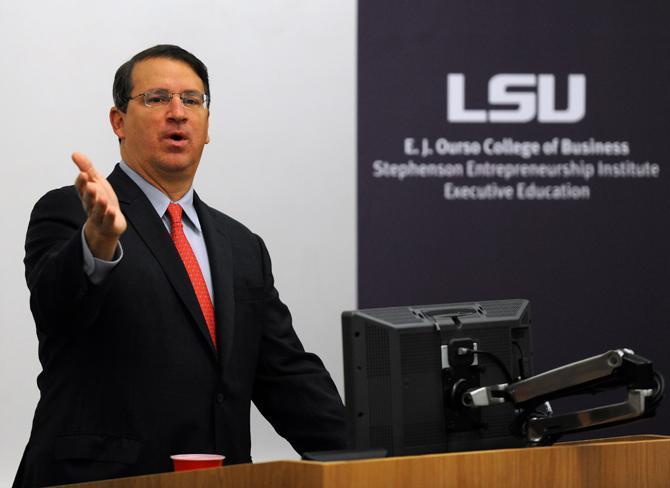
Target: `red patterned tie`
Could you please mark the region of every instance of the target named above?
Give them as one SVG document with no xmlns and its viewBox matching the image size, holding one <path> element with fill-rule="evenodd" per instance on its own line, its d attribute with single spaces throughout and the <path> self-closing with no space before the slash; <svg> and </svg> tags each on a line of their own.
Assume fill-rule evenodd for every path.
<svg viewBox="0 0 670 488">
<path fill-rule="evenodd" d="M 191 282 L 204 317 L 213 343 L 216 349 L 216 335 L 214 309 L 210 296 L 197 259 L 183 231 L 182 216 L 182 208 L 179 204 L 169 203 L 167 210 L 170 219 L 171 229 L 171 237 L 183 262 Z"/>
</svg>

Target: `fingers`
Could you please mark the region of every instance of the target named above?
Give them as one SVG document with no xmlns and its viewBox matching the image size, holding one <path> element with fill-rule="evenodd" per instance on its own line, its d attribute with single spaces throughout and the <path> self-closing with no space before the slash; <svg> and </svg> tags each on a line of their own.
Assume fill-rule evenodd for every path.
<svg viewBox="0 0 670 488">
<path fill-rule="evenodd" d="M 114 249 L 119 236 L 125 231 L 127 225 L 124 217 L 119 207 L 119 202 L 113 189 L 107 180 L 99 174 L 87 156 L 76 151 L 72 156 L 73 161 L 80 171 L 75 181 L 75 186 L 78 192 L 87 216 L 88 223 L 85 228 L 87 242 L 94 243 L 113 241 L 110 248 Z M 106 255 L 107 248 L 101 255 Z"/>
<path fill-rule="evenodd" d="M 108 235 L 119 235 L 125 231 L 126 225 L 125 220 L 118 209 L 110 205 L 105 197 L 100 197 L 93 205 L 89 214 L 89 222 L 103 234 Z"/>
<path fill-rule="evenodd" d="M 80 172 L 77 177 L 75 181 L 75 186 L 80 196 L 83 196 L 85 189 L 86 184 L 91 181 L 91 180 L 88 174 L 83 172 Z"/>
<path fill-rule="evenodd" d="M 112 209 L 108 208 L 105 212 L 102 218 L 102 225 L 106 228 L 114 228 L 116 223 L 116 212 Z"/>
<path fill-rule="evenodd" d="M 82 153 L 78 152 L 74 152 L 71 157 L 73 162 L 76 164 L 80 171 L 89 175 L 90 177 L 95 178 L 99 176 L 99 174 L 88 157 Z"/>
<path fill-rule="evenodd" d="M 90 214 L 93 205 L 95 204 L 98 193 L 99 195 L 98 186 L 94 183 L 88 182 L 83 179 L 78 178 L 75 184 L 76 184 L 82 203 L 86 212 Z"/>
<path fill-rule="evenodd" d="M 106 196 L 103 189 L 101 189 L 99 185 L 93 182 L 88 182 L 83 184 L 80 192 L 80 196 L 85 210 L 92 221 L 97 225 L 101 225 L 103 222 L 105 214 L 112 209 Z"/>
<path fill-rule="evenodd" d="M 104 193 L 97 187 L 95 183 L 86 183 L 82 197 L 82 202 L 90 220 L 93 224 L 102 228 L 110 228 L 115 226 L 117 217 L 118 207 L 112 204 Z"/>
<path fill-rule="evenodd" d="M 109 183 L 96 169 L 91 162 L 89 158 L 82 153 L 74 152 L 72 155 L 72 161 L 76 164 L 80 171 L 75 181 L 75 185 L 83 202 L 85 199 L 85 194 L 88 183 L 94 183 L 100 185 L 95 191 L 106 195 L 111 201 L 118 206 L 118 201 L 115 192 Z"/>
<path fill-rule="evenodd" d="M 97 225 L 102 226 L 105 214 L 108 209 L 107 200 L 104 196 L 100 195 L 96 195 L 97 198 L 94 198 L 90 207 L 89 216 L 92 222 Z"/>
<path fill-rule="evenodd" d="M 82 172 L 87 172 L 89 168 L 93 166 L 90 160 L 82 153 L 78 152 L 74 152 L 71 156 L 72 160 Z"/>
<path fill-rule="evenodd" d="M 88 173 L 80 172 L 75 182 L 75 186 L 79 194 L 80 198 L 87 213 L 91 213 L 92 208 L 100 199 L 104 199 L 106 205 L 110 205 L 109 194 L 103 182 L 92 179 Z M 112 197 L 112 201 L 116 202 L 115 198 Z"/>
</svg>

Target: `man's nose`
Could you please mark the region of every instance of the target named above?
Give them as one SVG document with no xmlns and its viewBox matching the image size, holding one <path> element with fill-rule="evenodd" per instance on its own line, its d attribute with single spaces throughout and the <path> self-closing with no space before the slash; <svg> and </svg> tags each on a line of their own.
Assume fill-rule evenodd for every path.
<svg viewBox="0 0 670 488">
<path fill-rule="evenodd" d="M 170 119 L 173 119 L 178 121 L 182 121 L 186 119 L 188 114 L 186 109 L 179 95 L 174 93 L 167 107 L 167 114 Z"/>
</svg>

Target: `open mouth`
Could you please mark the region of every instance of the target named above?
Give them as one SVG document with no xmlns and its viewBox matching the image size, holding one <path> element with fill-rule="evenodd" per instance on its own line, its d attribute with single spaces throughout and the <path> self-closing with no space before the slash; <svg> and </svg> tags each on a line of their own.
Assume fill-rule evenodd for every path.
<svg viewBox="0 0 670 488">
<path fill-rule="evenodd" d="M 170 143 L 178 146 L 182 146 L 186 144 L 189 138 L 184 133 L 180 132 L 172 132 L 165 135 L 165 139 Z"/>
</svg>

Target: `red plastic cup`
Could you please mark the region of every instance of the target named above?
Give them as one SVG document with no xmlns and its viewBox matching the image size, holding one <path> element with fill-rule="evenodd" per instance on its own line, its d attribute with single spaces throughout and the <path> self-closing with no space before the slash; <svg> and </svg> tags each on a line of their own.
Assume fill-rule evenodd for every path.
<svg viewBox="0 0 670 488">
<path fill-rule="evenodd" d="M 222 466 L 225 456 L 214 454 L 179 454 L 170 456 L 173 462 L 174 471 L 180 471 L 211 468 Z"/>
</svg>

